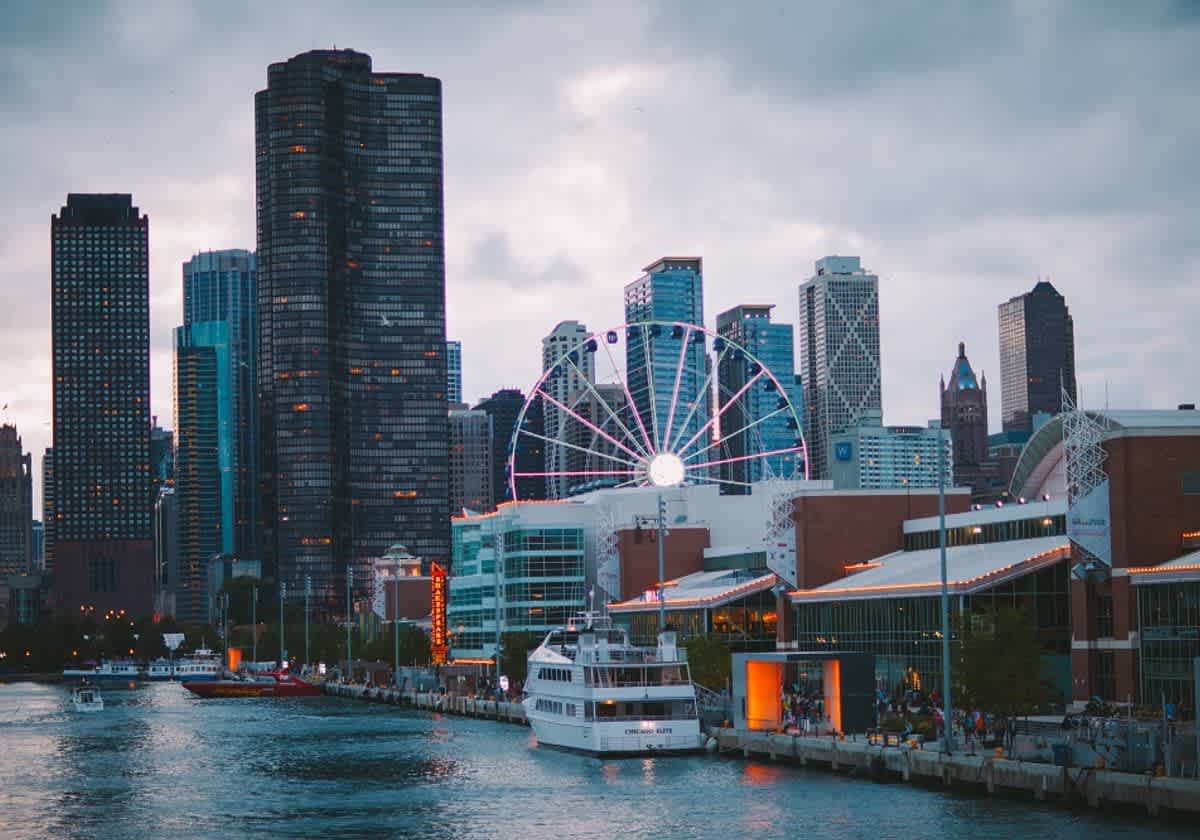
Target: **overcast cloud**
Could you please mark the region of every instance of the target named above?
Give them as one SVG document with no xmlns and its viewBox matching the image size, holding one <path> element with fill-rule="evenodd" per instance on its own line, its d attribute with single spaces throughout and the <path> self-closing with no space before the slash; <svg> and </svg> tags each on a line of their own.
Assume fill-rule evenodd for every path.
<svg viewBox="0 0 1200 840">
<path fill-rule="evenodd" d="M 776 303 L 776 319 L 796 322 L 797 288 L 823 254 L 857 254 L 880 278 L 885 423 L 921 423 L 937 414 L 937 382 L 964 340 L 974 366 L 990 374 L 991 422 L 997 428 L 1000 409 L 996 305 L 1046 275 L 1066 297 L 1075 320 L 1080 397 L 1089 404 L 1147 408 L 1200 400 L 1200 375 L 1194 361 L 1200 195 L 1200 17 L 1192 3 L 884 3 L 838 4 L 695 2 L 560 4 L 309 3 L 298 0 L 273 9 L 264 4 L 37 3 L 0 11 L 0 359 L 0 397 L 36 460 L 50 442 L 49 221 L 70 192 L 130 192 L 151 223 L 153 410 L 165 427 L 172 424 L 170 331 L 181 319 L 181 263 L 199 250 L 254 246 L 253 92 L 265 86 L 267 64 L 312 48 L 350 47 L 372 54 L 376 70 L 422 72 L 444 80 L 449 336 L 463 340 L 465 394 L 472 401 L 505 384 L 525 388 L 538 376 L 541 337 L 560 319 L 577 318 L 597 329 L 621 322 L 621 287 L 658 255 L 695 252 L 705 258 L 706 318 L 737 303 Z"/>
</svg>

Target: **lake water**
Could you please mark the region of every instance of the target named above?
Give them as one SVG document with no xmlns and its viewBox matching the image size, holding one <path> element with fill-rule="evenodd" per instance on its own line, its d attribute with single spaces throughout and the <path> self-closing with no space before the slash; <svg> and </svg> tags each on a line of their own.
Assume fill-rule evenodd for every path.
<svg viewBox="0 0 1200 840">
<path fill-rule="evenodd" d="M 1196 837 L 1182 825 L 908 787 L 900 784 L 882 785 L 823 772 L 713 757 L 601 760 L 536 747 L 528 728 L 432 715 L 345 699 L 265 700 L 198 700 L 174 683 L 129 690 L 105 689 L 106 710 L 88 716 L 72 712 L 64 687 L 32 684 L 0 685 L 0 838 L 273 838 L 554 838 L 722 838 L 822 837 L 834 840 L 941 837 L 1051 838 L 1055 840 Z"/>
</svg>

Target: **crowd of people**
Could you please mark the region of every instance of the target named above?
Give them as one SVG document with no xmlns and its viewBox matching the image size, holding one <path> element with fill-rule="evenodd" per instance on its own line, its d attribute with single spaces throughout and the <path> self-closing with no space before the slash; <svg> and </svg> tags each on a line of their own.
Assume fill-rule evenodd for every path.
<svg viewBox="0 0 1200 840">
<path fill-rule="evenodd" d="M 826 718 L 824 697 L 819 693 L 802 691 L 794 685 L 791 691 L 785 691 L 782 696 L 782 716 L 784 732 L 788 734 L 817 734 L 823 730 L 829 730 L 829 722 Z"/>
</svg>

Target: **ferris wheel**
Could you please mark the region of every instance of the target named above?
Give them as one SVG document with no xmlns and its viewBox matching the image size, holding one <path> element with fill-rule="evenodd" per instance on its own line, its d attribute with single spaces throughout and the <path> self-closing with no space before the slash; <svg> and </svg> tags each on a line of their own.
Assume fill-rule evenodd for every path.
<svg viewBox="0 0 1200 840">
<path fill-rule="evenodd" d="M 765 362 L 744 345 L 696 324 L 670 321 L 647 321 L 626 324 L 580 337 L 551 359 L 530 391 L 519 414 L 509 448 L 507 478 L 513 499 L 560 498 L 604 487 L 674 487 L 687 484 L 715 484 L 725 493 L 746 493 L 759 480 L 808 477 L 806 445 L 799 416 L 792 400 L 798 386 L 781 381 Z"/>
</svg>

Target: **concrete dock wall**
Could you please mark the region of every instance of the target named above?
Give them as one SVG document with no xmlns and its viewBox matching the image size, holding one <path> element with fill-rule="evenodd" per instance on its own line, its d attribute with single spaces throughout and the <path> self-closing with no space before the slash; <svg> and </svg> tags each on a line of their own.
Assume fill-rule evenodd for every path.
<svg viewBox="0 0 1200 840">
<path fill-rule="evenodd" d="M 327 683 L 322 687 L 326 694 L 470 717 L 494 720 L 527 726 L 524 707 L 519 703 L 446 695 L 435 692 L 423 692 L 385 688 L 369 688 L 364 686 Z"/>
<path fill-rule="evenodd" d="M 901 747 L 873 746 L 862 740 L 841 740 L 721 729 L 715 733 L 721 752 L 739 753 L 746 758 L 759 758 L 822 767 L 880 781 L 891 780 L 965 788 L 990 794 L 1023 796 L 1066 803 L 1084 803 L 1097 808 L 1107 805 L 1138 807 L 1155 816 L 1161 813 L 1200 814 L 1200 781 L 1075 767 L 1064 768 L 1049 764 L 1014 761 L 992 756 L 956 754 L 948 757 L 936 751 Z"/>
</svg>

